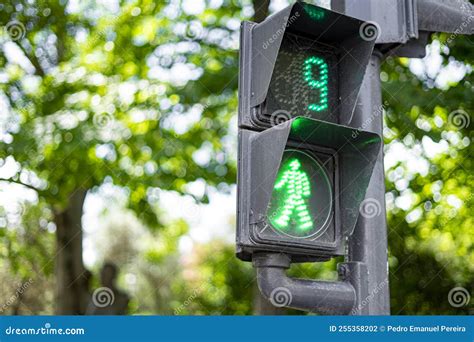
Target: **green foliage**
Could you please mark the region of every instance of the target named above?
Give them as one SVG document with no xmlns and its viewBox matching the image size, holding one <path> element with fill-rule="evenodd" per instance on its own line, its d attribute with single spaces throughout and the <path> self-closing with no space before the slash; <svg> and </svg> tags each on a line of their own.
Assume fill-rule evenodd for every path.
<svg viewBox="0 0 474 342">
<path fill-rule="evenodd" d="M 237 60 L 238 21 L 244 16 L 240 4 L 227 0 L 218 8 L 207 9 L 197 17 L 185 13 L 178 4 L 146 0 L 123 3 L 116 9 L 90 1 L 77 2 L 78 9 L 71 2 L 14 0 L 0 5 L 0 60 L 2 111 L 0 147 L 0 166 L 10 156 L 18 163 L 19 171 L 6 181 L 23 184 L 36 190 L 40 200 L 55 214 L 66 209 L 72 193 L 79 189 L 94 189 L 106 182 L 126 188 L 129 199 L 128 205 L 149 228 L 159 227 L 155 189 L 175 190 L 185 194 L 187 182 L 204 179 L 209 186 L 235 182 L 235 158 L 230 154 L 229 137 L 233 136 L 228 123 L 237 109 Z M 10 248 L 4 255 L 14 267 L 10 272 L 21 274 L 20 266 L 30 251 Z M 15 236 L 7 236 L 15 247 L 23 242 Z M 153 250 L 147 255 L 156 263 L 157 251 Z M 207 154 L 203 161 L 195 158 L 201 151 Z M 54 266 L 53 256 L 42 263 Z M 206 202 L 208 197 L 206 193 L 198 201 Z M 159 251 L 158 258 L 163 258 L 163 251 Z"/>
<path fill-rule="evenodd" d="M 190 39 L 189 27 L 191 18 L 176 6 L 154 1 L 138 1 L 125 4 L 115 11 L 87 1 L 78 4 L 80 8 L 74 9 L 65 2 L 43 1 L 32 3 L 25 1 L 14 1 L 0 9 L 0 21 L 4 26 L 15 22 L 24 35 L 17 40 L 7 28 L 3 33 L 3 46 L 10 45 L 22 58 L 13 58 L 1 50 L 0 67 L 5 72 L 6 82 L 0 83 L 0 92 L 6 96 L 10 110 L 10 120 L 7 128 L 10 138 L 0 144 L 0 159 L 10 155 L 21 165 L 21 172 L 33 171 L 43 182 L 28 185 L 38 188 L 41 196 L 58 210 L 65 206 L 71 193 L 80 188 L 89 189 L 99 185 L 107 178 L 130 191 L 130 208 L 151 225 L 157 224 L 148 189 L 159 188 L 185 192 L 186 182 L 202 178 L 210 185 L 235 182 L 235 163 L 228 155 L 221 139 L 228 135 L 228 123 L 237 106 L 236 92 L 238 62 L 235 48 L 222 48 L 236 30 L 227 28 L 227 23 L 235 16 L 240 17 L 241 9 L 229 1 L 222 9 L 208 10 L 193 21 L 206 24 L 192 30 L 208 30 L 209 34 L 219 31 L 224 38 L 212 39 Z M 198 164 L 192 156 L 203 147 L 211 154 L 209 160 Z M 174 123 L 190 115 L 194 116 L 194 123 L 188 127 L 177 127 Z M 179 81 L 165 80 L 170 71 L 178 77 Z M 169 19 L 172 12 L 176 19 Z"/>
<path fill-rule="evenodd" d="M 21 210 L 16 213 L 21 215 L 21 221 L 16 224 L 8 223 L 9 229 L 0 229 L 0 276 L 2 280 L 0 287 L 0 314 L 20 314 L 43 313 L 51 312 L 53 304 L 53 277 L 54 265 L 53 260 L 55 241 L 54 234 L 48 230 L 51 226 L 51 211 L 42 203 L 34 206 L 27 205 L 19 208 Z M 10 217 L 11 213 L 5 216 Z"/>
<path fill-rule="evenodd" d="M 462 286 L 471 291 L 474 280 L 474 241 L 472 233 L 473 221 L 472 214 L 473 208 L 472 191 L 474 184 L 472 154 L 473 131 L 470 122 L 474 106 L 472 94 L 473 88 L 473 75 L 469 66 L 467 74 L 460 82 L 449 84 L 447 90 L 435 87 L 436 76 L 426 74 L 420 78 L 411 73 L 407 66 L 408 60 L 389 58 L 385 64 L 382 76 L 384 95 L 387 105 L 386 123 L 391 132 L 386 135 L 386 143 L 390 145 L 400 142 L 409 149 L 416 152 L 419 160 L 425 160 L 430 166 L 426 174 L 418 170 L 414 172 L 408 163 L 402 161 L 387 171 L 387 191 L 389 195 L 389 215 L 390 282 L 392 301 L 392 314 L 467 314 L 469 306 L 457 309 L 449 305 L 448 294 L 453 287 Z M 474 57 L 471 38 L 459 36 L 448 44 L 446 35 L 440 35 L 436 38 L 446 47 L 441 49 L 445 65 L 454 60 L 470 63 Z M 422 146 L 428 142 L 427 137 L 448 147 L 443 151 L 437 151 L 437 155 L 431 155 Z M 403 195 L 410 198 L 410 205 L 403 209 L 396 203 Z"/>
<path fill-rule="evenodd" d="M 218 241 L 214 241 L 209 244 L 198 246 L 192 256 L 189 257 L 189 262 L 184 265 L 183 274 L 183 282 L 178 283 L 172 288 L 175 295 L 171 304 L 175 314 L 184 315 L 188 314 L 209 315 L 247 315 L 252 314 L 252 306 L 255 287 L 255 277 L 251 265 L 240 261 L 235 256 L 234 247 Z"/>
</svg>

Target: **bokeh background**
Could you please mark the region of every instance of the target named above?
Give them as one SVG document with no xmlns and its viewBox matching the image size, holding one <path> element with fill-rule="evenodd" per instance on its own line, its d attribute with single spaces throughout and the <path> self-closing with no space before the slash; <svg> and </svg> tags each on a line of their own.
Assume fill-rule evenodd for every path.
<svg viewBox="0 0 474 342">
<path fill-rule="evenodd" d="M 94 290 L 100 287 L 100 269 L 105 262 L 113 262 L 119 269 L 117 287 L 130 297 L 127 314 L 213 314 L 298 313 L 273 309 L 259 297 L 252 267 L 234 257 L 238 54 L 240 21 L 259 20 L 289 4 L 284 0 L 98 0 L 71 0 L 45 1 L 1 0 L 0 11 L 0 314 L 84 314 Z M 474 285 L 473 155 L 472 132 L 474 39 L 470 36 L 434 35 L 423 60 L 387 57 L 382 70 L 385 153 L 391 302 L 392 314 L 472 314 L 472 302 L 464 300 L 461 306 L 449 300 L 450 291 L 461 286 L 470 295 Z M 336 279 L 335 260 L 327 263 L 294 265 L 292 275 Z"/>
</svg>

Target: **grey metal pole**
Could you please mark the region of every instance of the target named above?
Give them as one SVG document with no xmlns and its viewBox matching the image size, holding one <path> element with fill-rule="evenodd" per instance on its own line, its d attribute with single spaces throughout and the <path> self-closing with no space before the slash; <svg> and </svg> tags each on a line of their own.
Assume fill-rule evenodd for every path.
<svg viewBox="0 0 474 342">
<path fill-rule="evenodd" d="M 367 268 L 368 297 L 359 300 L 361 306 L 359 314 L 380 315 L 390 315 L 387 246 L 387 227 L 385 205 L 385 191 L 383 157 L 383 151 L 381 150 L 377 160 L 371 180 L 365 198 L 360 207 L 360 214 L 353 234 L 349 240 L 349 250 L 348 259 L 352 262 L 363 262 Z M 375 52 L 372 56 L 364 78 L 351 126 L 365 129 L 382 135 L 383 125 L 383 108 L 382 104 L 380 75 L 381 55 Z"/>
<path fill-rule="evenodd" d="M 263 296 L 269 300 L 274 306 L 287 307 L 325 315 L 343 315 L 351 313 L 357 302 L 356 296 L 359 291 L 351 284 L 351 280 L 359 280 L 348 277 L 344 277 L 344 281 L 323 281 L 291 278 L 286 275 L 286 270 L 290 268 L 291 261 L 289 256 L 285 254 L 275 253 L 261 253 L 253 256 L 253 262 L 254 266 L 257 270 L 257 280 L 259 288 Z M 351 271 L 350 264 L 346 266 Z M 355 268 L 353 273 L 358 273 Z"/>
</svg>

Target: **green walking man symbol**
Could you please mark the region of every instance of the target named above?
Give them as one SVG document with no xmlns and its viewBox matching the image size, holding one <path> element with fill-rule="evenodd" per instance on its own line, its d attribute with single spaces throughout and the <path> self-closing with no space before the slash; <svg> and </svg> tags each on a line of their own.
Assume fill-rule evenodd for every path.
<svg viewBox="0 0 474 342">
<path fill-rule="evenodd" d="M 292 158 L 287 162 L 285 167 L 281 171 L 280 176 L 277 180 L 274 186 L 274 190 L 282 192 L 283 197 L 282 201 L 283 205 L 277 210 L 276 214 L 273 218 L 272 223 L 278 228 L 283 229 L 288 228 L 290 221 L 296 222 L 299 230 L 304 231 L 308 231 L 314 226 L 305 199 L 309 198 L 311 194 L 310 182 L 307 173 L 301 169 L 301 163 L 297 158 Z"/>
</svg>

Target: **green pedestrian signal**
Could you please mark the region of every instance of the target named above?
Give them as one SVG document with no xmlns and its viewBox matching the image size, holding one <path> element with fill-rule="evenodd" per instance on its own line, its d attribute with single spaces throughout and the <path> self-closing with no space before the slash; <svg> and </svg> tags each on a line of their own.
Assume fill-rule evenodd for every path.
<svg viewBox="0 0 474 342">
<path fill-rule="evenodd" d="M 301 171 L 301 162 L 296 158 L 289 161 L 280 172 L 279 177 L 275 185 L 274 190 L 279 190 L 283 193 L 284 199 L 284 205 L 279 210 L 279 211 L 271 221 L 275 226 L 283 230 L 288 227 L 290 219 L 293 218 L 296 220 L 299 229 L 305 231 L 312 228 L 313 225 L 305 199 L 311 195 L 309 179 L 305 171 Z"/>
<path fill-rule="evenodd" d="M 293 237 L 303 238 L 322 234 L 327 228 L 332 214 L 332 183 L 328 176 L 325 168 L 315 155 L 298 150 L 286 149 L 273 188 L 271 201 L 268 210 L 269 221 L 273 228 L 279 233 Z"/>
</svg>

